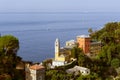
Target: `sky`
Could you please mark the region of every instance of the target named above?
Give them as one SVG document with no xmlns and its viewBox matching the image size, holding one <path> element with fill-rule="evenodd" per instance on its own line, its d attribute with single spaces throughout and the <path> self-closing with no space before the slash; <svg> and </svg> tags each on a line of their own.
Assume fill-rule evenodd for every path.
<svg viewBox="0 0 120 80">
<path fill-rule="evenodd" d="M 120 0 L 0 0 L 0 12 L 120 12 Z"/>
</svg>

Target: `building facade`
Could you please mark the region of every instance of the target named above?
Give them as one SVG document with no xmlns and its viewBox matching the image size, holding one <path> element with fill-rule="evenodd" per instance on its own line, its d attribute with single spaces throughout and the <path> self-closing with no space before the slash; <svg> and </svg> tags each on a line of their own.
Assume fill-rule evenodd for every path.
<svg viewBox="0 0 120 80">
<path fill-rule="evenodd" d="M 81 36 L 77 36 L 77 40 L 78 46 L 79 48 L 83 49 L 83 51 L 85 54 L 90 53 L 90 37 L 85 35 L 79 35 Z"/>
<path fill-rule="evenodd" d="M 70 41 L 66 41 L 66 45 L 64 46 L 72 48 L 77 46 L 77 44 L 75 40 L 68 40 Z"/>
<path fill-rule="evenodd" d="M 90 69 L 83 67 L 78 66 L 74 66 L 74 67 L 66 70 L 67 73 L 69 74 L 73 74 L 74 72 L 74 74 L 79 72 L 83 75 L 89 75 L 90 73 Z"/>
<path fill-rule="evenodd" d="M 77 36 L 77 40 L 76 40 L 78 44 L 78 47 L 82 49 L 85 54 L 90 53 L 88 54 L 94 55 L 98 54 L 100 52 L 101 48 L 102 45 L 100 44 L 102 44 L 100 40 L 99 42 L 97 41 L 92 41 L 89 36 L 83 35 L 79 35 L 81 36 Z"/>
<path fill-rule="evenodd" d="M 25 67 L 26 79 L 24 80 L 45 80 L 45 68 L 43 66 L 36 64 L 34 65 L 26 64 Z"/>
</svg>

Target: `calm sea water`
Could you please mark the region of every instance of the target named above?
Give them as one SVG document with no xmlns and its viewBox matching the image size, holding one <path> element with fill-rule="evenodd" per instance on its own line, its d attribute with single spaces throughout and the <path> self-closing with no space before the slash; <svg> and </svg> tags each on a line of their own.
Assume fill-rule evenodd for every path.
<svg viewBox="0 0 120 80">
<path fill-rule="evenodd" d="M 36 62 L 40 62 L 47 58 L 51 58 L 54 57 L 54 42 L 56 38 L 59 38 L 61 42 L 61 46 L 64 46 L 66 40 L 67 41 L 72 39 L 76 39 L 76 37 L 77 35 L 88 34 L 88 30 L 89 28 L 93 28 L 95 30 L 102 28 L 104 25 L 105 24 L 108 22 L 120 21 L 120 13 L 0 13 L 0 33 L 3 35 L 10 34 L 15 36 L 19 39 L 20 43 L 20 48 L 18 54 L 20 56 L 24 59 L 22 60 L 27 60 Z"/>
</svg>

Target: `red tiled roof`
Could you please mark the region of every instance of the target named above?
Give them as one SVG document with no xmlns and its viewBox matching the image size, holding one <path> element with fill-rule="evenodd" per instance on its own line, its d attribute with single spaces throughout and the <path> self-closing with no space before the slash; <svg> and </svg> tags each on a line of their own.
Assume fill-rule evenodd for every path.
<svg viewBox="0 0 120 80">
<path fill-rule="evenodd" d="M 39 65 L 35 64 L 36 65 L 30 66 L 30 69 L 37 70 L 44 69 L 44 66 Z"/>
</svg>

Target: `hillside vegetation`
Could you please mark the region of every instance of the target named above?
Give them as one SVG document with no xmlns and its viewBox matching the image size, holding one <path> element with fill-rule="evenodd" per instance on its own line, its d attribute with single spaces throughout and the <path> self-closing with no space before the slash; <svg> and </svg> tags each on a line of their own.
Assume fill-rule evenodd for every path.
<svg viewBox="0 0 120 80">
<path fill-rule="evenodd" d="M 17 56 L 17 52 L 19 48 L 19 40 L 15 37 L 11 35 L 4 35 L 6 36 L 1 36 L 0 39 L 0 80 L 24 80 L 24 78 L 22 74 L 20 74 L 24 71 L 20 71 L 16 69 L 17 63 L 19 63 L 21 60 L 21 58 Z"/>
<path fill-rule="evenodd" d="M 96 62 L 96 65 L 98 65 L 96 68 L 99 68 L 95 70 L 98 70 L 99 73 L 99 76 L 101 76 L 102 78 L 107 78 L 111 76 L 114 76 L 114 77 L 119 76 L 119 71 L 116 70 L 120 67 L 120 22 L 112 22 L 105 24 L 105 26 L 101 29 L 97 31 L 92 31 L 92 29 L 89 29 L 90 35 L 91 36 L 92 40 L 102 41 L 102 45 L 100 53 L 96 56 L 96 59 L 94 59 L 94 62 Z M 97 67 L 100 66 L 100 68 Z M 99 71 L 98 69 L 100 69 Z"/>
<path fill-rule="evenodd" d="M 120 22 L 110 22 L 112 23 L 108 23 L 104 26 L 106 27 L 104 27 L 100 30 L 93 32 L 92 31 L 90 35 L 91 37 L 91 38 L 102 42 L 102 49 L 99 55 L 98 54 L 98 58 L 101 58 L 107 61 L 107 64 L 113 67 L 117 67 L 115 68 L 119 67 L 120 61 L 119 63 L 120 57 Z"/>
</svg>

